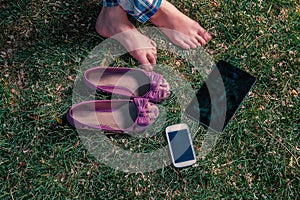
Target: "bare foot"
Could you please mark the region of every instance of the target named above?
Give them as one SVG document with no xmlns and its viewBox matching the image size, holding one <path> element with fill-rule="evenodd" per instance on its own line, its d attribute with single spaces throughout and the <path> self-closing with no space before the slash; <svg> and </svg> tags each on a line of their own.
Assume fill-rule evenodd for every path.
<svg viewBox="0 0 300 200">
<path fill-rule="evenodd" d="M 153 67 L 156 63 L 157 54 L 156 45 L 154 41 L 139 32 L 128 19 L 126 12 L 119 6 L 114 7 L 103 7 L 98 17 L 96 24 L 96 30 L 100 36 L 109 38 L 110 37 L 119 41 L 127 50 L 132 57 L 139 61 L 143 68 L 148 71 L 152 71 Z"/>
<path fill-rule="evenodd" d="M 196 48 L 207 43 L 211 38 L 210 34 L 195 21 L 190 18 L 182 13 L 177 8 L 167 1 L 163 0 L 161 6 L 157 12 L 150 18 L 150 22 L 159 27 L 162 32 L 175 44 L 185 49 Z"/>
</svg>

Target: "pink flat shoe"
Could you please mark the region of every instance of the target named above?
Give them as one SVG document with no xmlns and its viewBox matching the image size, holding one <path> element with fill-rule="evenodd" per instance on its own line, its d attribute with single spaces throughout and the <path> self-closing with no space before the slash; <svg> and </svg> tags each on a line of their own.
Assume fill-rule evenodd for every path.
<svg viewBox="0 0 300 200">
<path fill-rule="evenodd" d="M 96 67 L 90 69 L 85 72 L 84 76 L 85 84 L 90 88 L 94 90 L 103 91 L 108 93 L 112 93 L 126 96 L 136 98 L 136 97 L 147 98 L 153 102 L 159 102 L 167 98 L 170 94 L 170 86 L 162 75 L 154 72 L 147 72 L 141 69 L 127 68 L 105 67 Z"/>
<path fill-rule="evenodd" d="M 152 103 L 147 99 L 143 98 L 135 98 L 131 100 L 96 100 L 88 101 L 73 105 L 70 109 L 67 115 L 67 119 L 71 125 L 79 129 L 95 129 L 112 131 L 117 132 L 139 132 L 144 130 L 155 121 L 158 116 L 159 112 L 158 108 Z"/>
</svg>

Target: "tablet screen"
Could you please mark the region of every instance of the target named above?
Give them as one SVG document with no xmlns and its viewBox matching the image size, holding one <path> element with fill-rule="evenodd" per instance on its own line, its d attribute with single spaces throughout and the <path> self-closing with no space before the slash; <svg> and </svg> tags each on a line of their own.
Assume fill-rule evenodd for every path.
<svg viewBox="0 0 300 200">
<path fill-rule="evenodd" d="M 205 82 L 198 91 L 196 95 L 189 105 L 186 110 L 186 114 L 193 119 L 206 126 L 214 130 L 219 132 L 223 131 L 226 126 L 242 102 L 245 97 L 251 89 L 256 82 L 256 78 L 244 71 L 224 61 L 219 61 L 216 66 L 209 75 Z"/>
</svg>

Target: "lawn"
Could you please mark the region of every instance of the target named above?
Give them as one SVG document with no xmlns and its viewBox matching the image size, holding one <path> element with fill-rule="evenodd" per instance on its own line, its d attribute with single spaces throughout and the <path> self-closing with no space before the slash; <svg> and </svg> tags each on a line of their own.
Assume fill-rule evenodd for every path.
<svg viewBox="0 0 300 200">
<path fill-rule="evenodd" d="M 203 158 L 199 158 L 196 165 L 190 168 L 178 169 L 170 165 L 148 172 L 127 173 L 109 166 L 95 158 L 86 147 L 77 130 L 67 124 L 64 117 L 72 103 L 74 83 L 81 78 L 78 75 L 80 67 L 91 51 L 105 39 L 96 34 L 94 25 L 102 3 L 95 0 L 54 1 L 22 0 L 0 0 L 0 27 L 0 89 L 1 93 L 0 104 L 0 199 L 107 199 L 294 199 L 300 199 L 300 134 L 300 69 L 300 4 L 297 0 L 246 1 L 196 0 L 171 0 L 182 12 L 201 23 L 214 37 L 205 47 L 206 52 L 216 61 L 223 59 L 254 75 L 258 79 L 256 85 L 224 132 L 220 136 L 214 148 Z M 126 135 L 112 135 L 106 136 L 101 133 L 94 133 L 96 138 L 100 135 L 120 147 L 140 151 L 149 151 L 157 149 L 166 144 L 164 132 L 160 131 L 157 135 L 148 138 L 134 139 Z M 195 88 L 199 87 L 198 76 L 189 74 L 190 64 L 175 54 L 160 50 L 158 54 L 158 64 L 170 66 L 184 74 L 193 83 Z M 163 104 L 170 109 L 167 122 L 163 126 L 177 122 L 181 111 L 173 96 Z M 113 65 L 135 67 L 138 63 L 125 54 L 115 61 Z M 196 149 L 200 149 L 203 133 L 201 126 L 194 138 Z M 151 25 L 135 23 L 136 27 L 146 27 Z M 103 94 L 99 94 L 96 98 L 109 98 Z"/>
</svg>

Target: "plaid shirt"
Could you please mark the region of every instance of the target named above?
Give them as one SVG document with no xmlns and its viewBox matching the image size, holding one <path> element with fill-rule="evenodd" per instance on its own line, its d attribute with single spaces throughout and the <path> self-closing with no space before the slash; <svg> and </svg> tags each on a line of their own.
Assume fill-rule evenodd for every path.
<svg viewBox="0 0 300 200">
<path fill-rule="evenodd" d="M 160 7 L 162 0 L 152 0 L 152 2 L 147 0 L 103 0 L 103 6 L 106 7 L 111 7 L 120 5 L 127 13 L 131 15 L 139 21 L 143 23 L 150 19 L 150 17 L 154 15 Z"/>
</svg>

